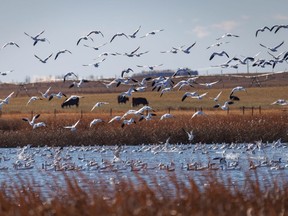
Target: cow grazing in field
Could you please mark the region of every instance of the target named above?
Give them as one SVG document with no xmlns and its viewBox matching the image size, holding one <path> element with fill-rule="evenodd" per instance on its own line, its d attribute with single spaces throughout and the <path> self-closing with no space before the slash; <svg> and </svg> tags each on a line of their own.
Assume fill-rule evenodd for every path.
<svg viewBox="0 0 288 216">
<path fill-rule="evenodd" d="M 145 105 L 149 105 L 149 104 L 146 98 L 142 97 L 136 97 L 138 98 L 134 97 L 132 99 L 132 106 L 134 107 L 140 105 L 140 104 Z"/>
<path fill-rule="evenodd" d="M 119 95 L 117 98 L 118 102 L 118 104 L 125 103 L 126 105 L 126 101 L 129 101 L 129 98 L 128 97 Z"/>
<path fill-rule="evenodd" d="M 62 103 L 61 106 L 62 108 L 69 107 L 76 105 L 77 108 L 79 105 L 80 97 L 78 96 L 73 95 L 71 96 Z"/>
</svg>

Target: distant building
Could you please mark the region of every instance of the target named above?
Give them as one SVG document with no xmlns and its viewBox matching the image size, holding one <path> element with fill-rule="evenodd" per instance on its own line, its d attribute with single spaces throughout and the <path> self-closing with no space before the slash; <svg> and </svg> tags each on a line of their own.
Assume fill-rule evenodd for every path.
<svg viewBox="0 0 288 216">
<path fill-rule="evenodd" d="M 170 70 L 156 70 L 158 71 L 153 70 L 151 71 L 144 71 L 140 73 L 136 73 L 131 76 L 136 77 L 142 76 L 149 77 L 147 76 L 151 77 L 167 76 L 171 76 L 174 75 L 176 71 Z M 177 75 L 180 76 L 187 76 L 191 75 L 196 76 L 198 75 L 198 71 L 194 71 L 188 68 L 179 68 L 177 71 Z"/>
</svg>

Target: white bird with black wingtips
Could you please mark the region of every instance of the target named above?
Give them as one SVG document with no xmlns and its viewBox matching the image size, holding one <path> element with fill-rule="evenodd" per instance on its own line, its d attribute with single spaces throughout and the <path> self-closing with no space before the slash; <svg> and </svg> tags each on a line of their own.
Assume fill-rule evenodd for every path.
<svg viewBox="0 0 288 216">
<path fill-rule="evenodd" d="M 52 57 L 53 53 L 49 55 L 49 56 L 44 59 L 42 59 L 36 55 L 34 55 L 39 61 L 43 63 L 47 63 L 48 59 Z"/>
<path fill-rule="evenodd" d="M 74 125 L 68 126 L 64 126 L 64 128 L 69 129 L 73 132 L 77 131 L 76 130 L 76 126 L 79 124 L 80 120 L 80 118 Z"/>
<path fill-rule="evenodd" d="M 94 119 L 91 121 L 89 126 L 92 127 L 92 126 L 102 122 L 104 122 L 104 120 L 96 118 L 97 119 Z"/>
<path fill-rule="evenodd" d="M 58 51 L 56 55 L 55 56 L 54 60 L 56 60 L 60 54 L 68 53 L 72 54 L 72 52 L 67 49 L 63 49 L 63 50 Z"/>
<path fill-rule="evenodd" d="M 272 47 L 268 47 L 260 43 L 260 47 L 261 46 L 265 48 L 268 49 L 272 52 L 277 52 L 278 48 L 280 48 L 284 43 L 284 41 L 282 41 L 279 45 Z"/>
<path fill-rule="evenodd" d="M 212 53 L 209 59 L 210 60 L 212 60 L 216 55 L 219 56 L 224 56 L 225 55 L 228 59 L 229 57 L 229 55 L 224 51 L 220 52 L 216 52 Z"/>
<path fill-rule="evenodd" d="M 13 91 L 12 93 L 11 93 L 5 98 L 2 100 L 1 98 L 0 101 L 1 103 L 8 104 L 11 98 L 14 93 Z"/>
<path fill-rule="evenodd" d="M 16 43 L 12 41 L 6 43 L 2 46 L 2 50 L 3 49 L 8 46 L 15 46 L 19 48 L 21 47 Z"/>
<path fill-rule="evenodd" d="M 22 120 L 28 122 L 29 124 L 29 125 L 33 126 L 35 124 L 35 120 L 40 117 L 40 114 L 37 114 L 33 116 L 31 120 L 30 120 L 27 118 L 22 118 Z"/>
<path fill-rule="evenodd" d="M 99 107 L 103 105 L 110 104 L 107 102 L 98 102 L 92 107 L 91 111 L 92 111 L 97 107 Z"/>
</svg>

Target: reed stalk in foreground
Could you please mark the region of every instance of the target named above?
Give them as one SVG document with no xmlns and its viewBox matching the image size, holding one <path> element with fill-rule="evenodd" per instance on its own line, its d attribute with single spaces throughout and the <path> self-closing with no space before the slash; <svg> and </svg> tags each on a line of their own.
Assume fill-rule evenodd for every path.
<svg viewBox="0 0 288 216">
<path fill-rule="evenodd" d="M 151 177 L 149 186 L 146 180 L 137 175 L 137 183 L 128 180 L 121 180 L 117 183 L 112 185 L 104 181 L 100 182 L 98 186 L 90 182 L 82 176 L 81 181 L 87 183 L 88 187 L 82 188 L 76 179 L 66 177 L 65 183 L 66 187 L 60 189 L 55 180 L 55 185 L 50 188 L 49 199 L 43 198 L 43 194 L 40 188 L 33 187 L 33 180 L 28 181 L 20 180 L 20 184 L 9 186 L 3 184 L 0 190 L 0 215 L 62 215 L 103 215 L 107 216 L 112 215 L 152 215 L 242 215 L 287 215 L 288 207 L 288 186 L 287 181 L 282 182 L 281 186 L 279 186 L 279 179 L 274 181 L 266 188 L 260 185 L 260 180 L 252 180 L 247 177 L 246 183 L 240 187 L 236 186 L 232 186 L 232 182 L 228 179 L 225 185 L 221 179 L 217 179 L 211 175 L 204 177 L 201 185 L 192 179 L 188 179 L 185 183 L 178 181 L 176 175 L 167 175 L 166 180 L 161 180 L 161 184 L 157 184 L 157 178 Z M 154 186 L 150 186 L 152 180 Z"/>
</svg>

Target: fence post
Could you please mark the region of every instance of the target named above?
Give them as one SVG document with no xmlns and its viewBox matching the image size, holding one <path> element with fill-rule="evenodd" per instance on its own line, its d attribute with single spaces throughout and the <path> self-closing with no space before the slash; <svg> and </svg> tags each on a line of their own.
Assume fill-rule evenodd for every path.
<svg viewBox="0 0 288 216">
<path fill-rule="evenodd" d="M 261 114 L 261 110 L 262 112 L 261 107 L 261 106 L 259 106 L 259 114 Z"/>
<path fill-rule="evenodd" d="M 254 113 L 254 106 L 252 106 L 251 110 L 252 108 L 252 117 Z"/>
<path fill-rule="evenodd" d="M 245 108 L 246 107 L 242 106 L 242 113 L 244 116 L 245 112 Z"/>
<path fill-rule="evenodd" d="M 170 107 L 168 107 L 168 112 L 170 115 Z"/>
</svg>

